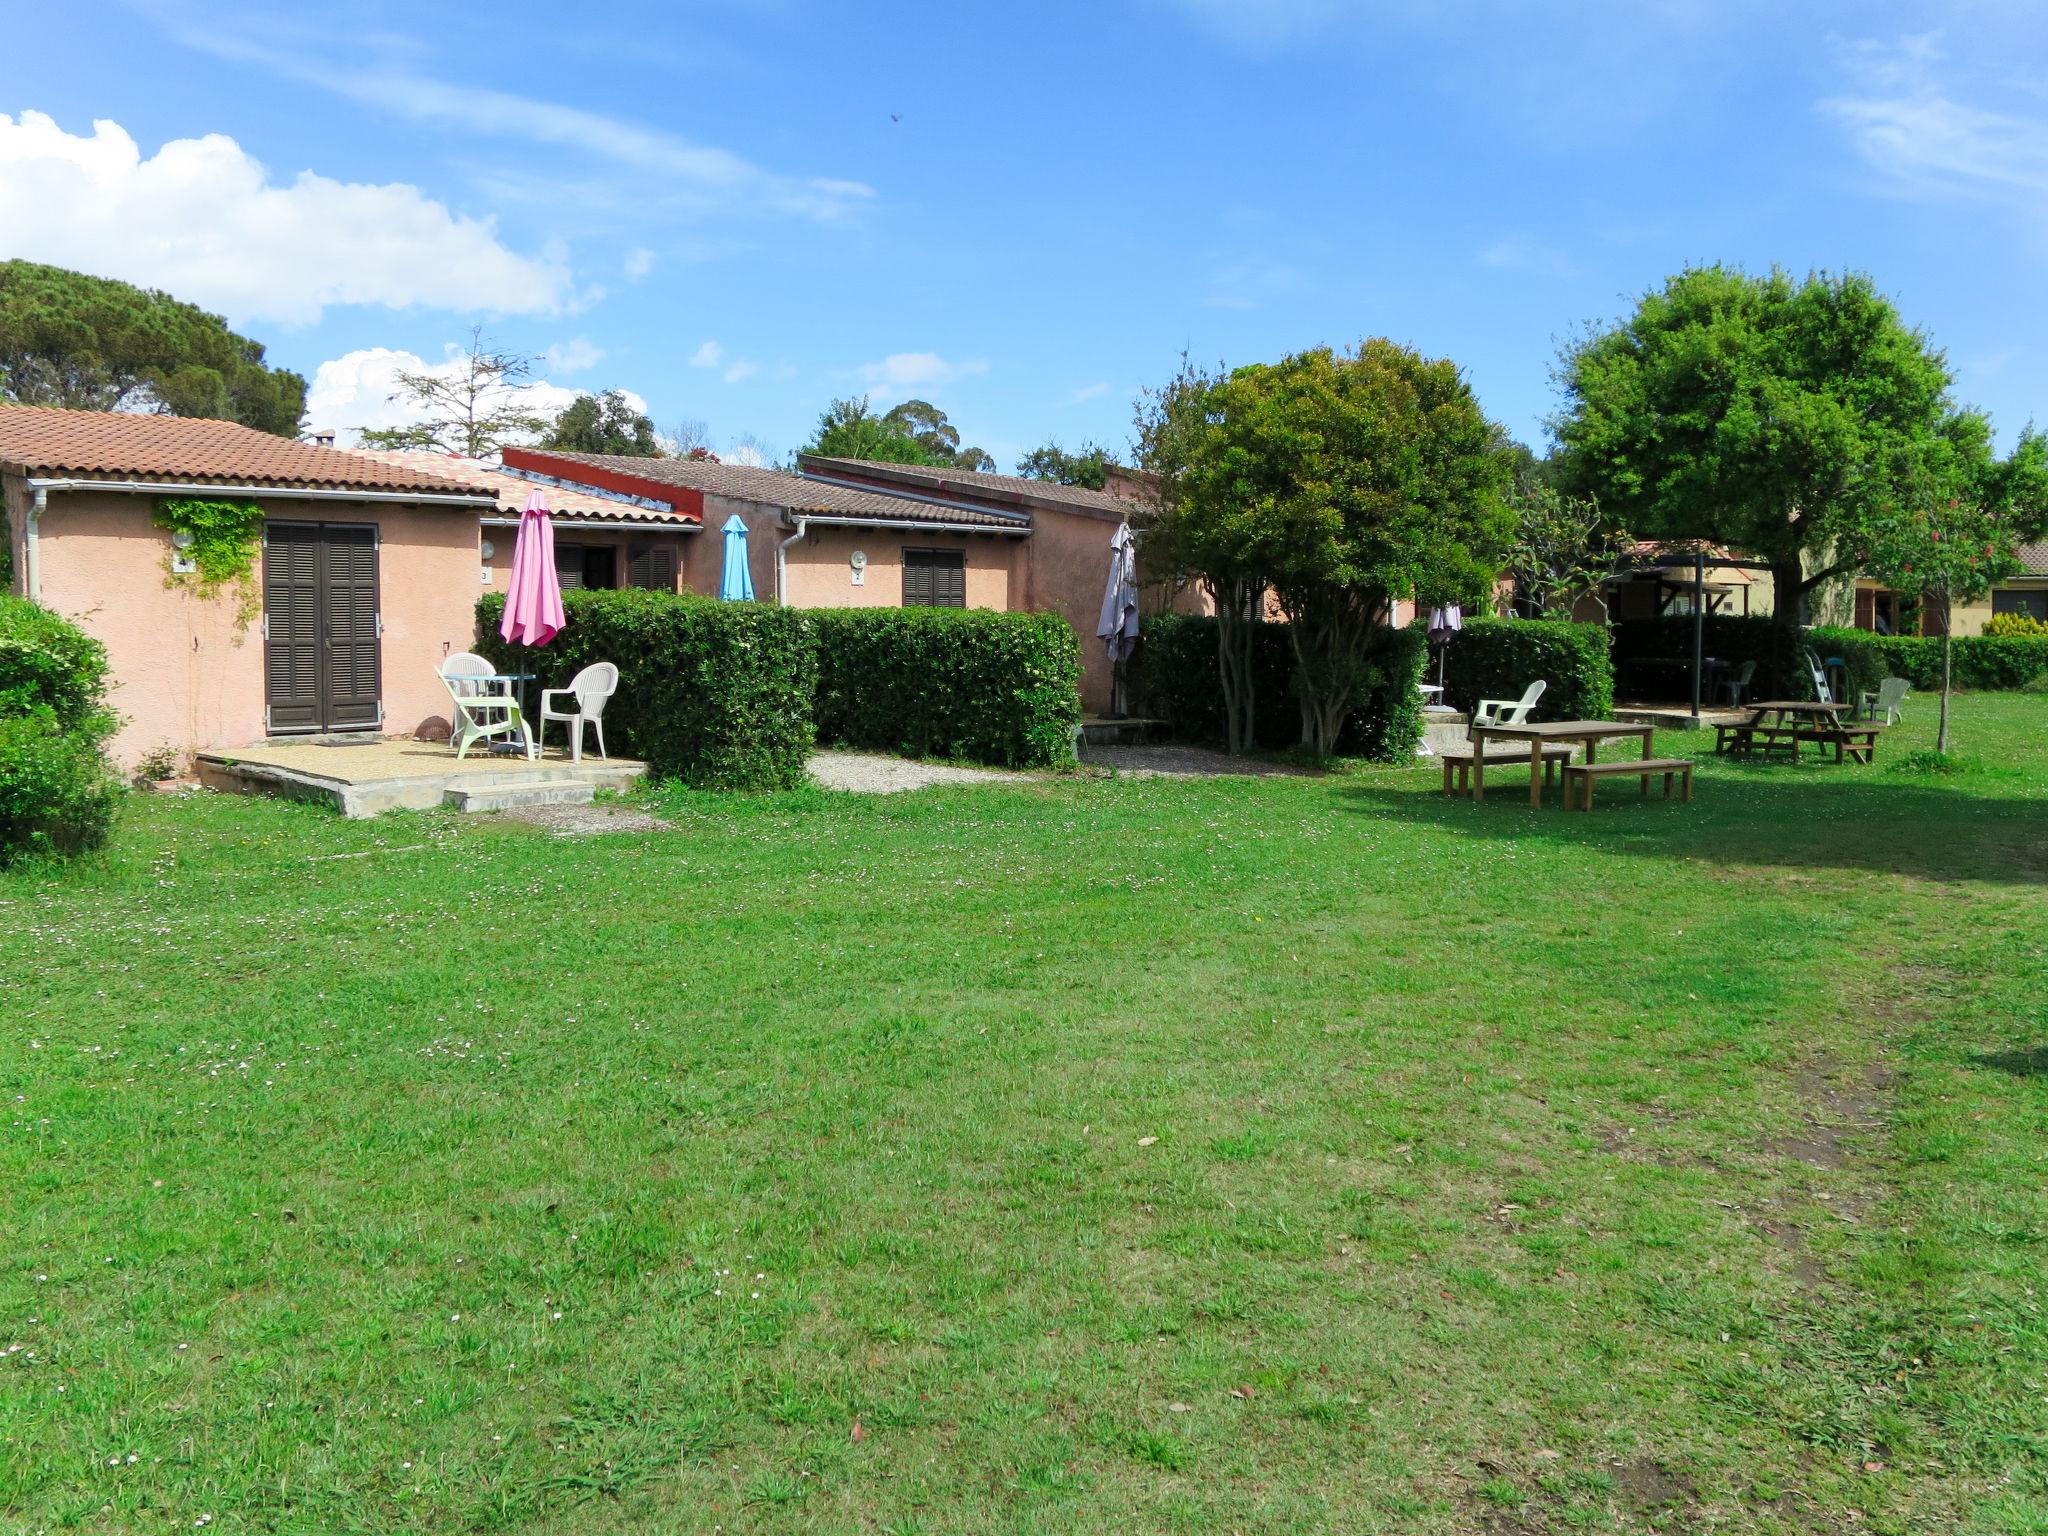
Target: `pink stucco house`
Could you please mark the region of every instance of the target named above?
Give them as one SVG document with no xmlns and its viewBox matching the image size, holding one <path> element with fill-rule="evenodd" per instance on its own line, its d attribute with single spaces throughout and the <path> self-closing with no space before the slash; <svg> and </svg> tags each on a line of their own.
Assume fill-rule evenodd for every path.
<svg viewBox="0 0 2048 1536">
<path fill-rule="evenodd" d="M 4 498 L 15 590 L 78 622 L 107 646 L 114 680 L 112 703 L 125 720 L 110 750 L 125 765 L 160 745 L 182 750 L 252 743 L 272 734 L 353 731 L 405 732 L 444 713 L 447 701 L 433 670 L 441 656 L 473 643 L 480 518 L 496 509 L 496 497 L 454 478 L 209 420 L 0 405 L 0 493 Z M 178 577 L 179 550 L 155 517 L 159 499 L 201 495 L 258 503 L 264 515 L 258 611 L 245 617 L 234 594 L 203 595 Z"/>
<path fill-rule="evenodd" d="M 1111 535 L 1142 508 L 1143 481 L 1128 476 L 1117 482 L 1119 494 L 1001 475 L 808 456 L 799 459 L 800 473 L 702 460 L 641 458 L 506 448 L 505 469 L 563 489 L 638 497 L 673 496 L 714 532 L 735 514 L 746 524 L 754 588 L 761 598 L 803 607 L 942 605 L 1059 612 L 1082 641 L 1084 708 L 1099 712 L 1109 706 L 1112 671 L 1094 634 L 1108 569 Z M 722 551 L 715 536 L 693 545 L 682 575 L 686 589 L 716 592 Z"/>
</svg>

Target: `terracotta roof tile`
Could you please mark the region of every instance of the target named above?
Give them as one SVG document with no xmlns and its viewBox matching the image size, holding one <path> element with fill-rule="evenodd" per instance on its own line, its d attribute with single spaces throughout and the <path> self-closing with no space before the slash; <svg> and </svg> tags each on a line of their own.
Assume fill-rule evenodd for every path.
<svg viewBox="0 0 2048 1536">
<path fill-rule="evenodd" d="M 358 457 L 373 458 L 393 466 L 437 475 L 496 495 L 499 511 L 515 515 L 523 510 L 528 494 L 541 489 L 553 516 L 562 522 L 674 523 L 680 529 L 699 528 L 702 519 L 671 507 L 659 508 L 629 499 L 559 486 L 541 486 L 533 480 L 481 459 L 430 451 L 350 449 Z"/>
<path fill-rule="evenodd" d="M 1101 491 L 1019 476 L 967 471 L 944 467 L 801 455 L 798 462 L 805 471 L 828 475 L 842 474 L 894 481 L 913 491 L 959 499 L 978 500 L 1023 507 L 1041 505 L 1127 516 L 1138 503 Z"/>
<path fill-rule="evenodd" d="M 508 451 L 508 462 L 517 467 L 544 467 L 544 461 L 554 461 L 563 467 L 548 471 L 573 481 L 575 466 L 581 464 L 660 485 L 673 485 L 709 494 L 785 508 L 792 512 L 863 520 L 982 526 L 994 529 L 1029 529 L 1028 513 L 944 505 L 881 492 L 833 485 L 770 468 L 681 459 L 587 454 L 521 449 Z"/>
<path fill-rule="evenodd" d="M 253 486 L 269 489 L 333 489 L 433 495 L 473 494 L 474 488 L 442 476 L 357 454 L 276 436 L 233 423 L 207 419 L 0 405 L 0 466 L 29 475 Z"/>
</svg>

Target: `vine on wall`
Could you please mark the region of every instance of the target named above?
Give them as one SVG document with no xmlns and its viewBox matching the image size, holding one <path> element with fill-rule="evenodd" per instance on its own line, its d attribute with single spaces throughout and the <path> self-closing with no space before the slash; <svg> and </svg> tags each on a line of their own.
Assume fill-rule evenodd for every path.
<svg viewBox="0 0 2048 1536">
<path fill-rule="evenodd" d="M 261 610 L 261 597 L 254 570 L 260 557 L 264 514 L 259 503 L 196 497 L 160 497 L 154 522 L 174 535 L 189 535 L 189 544 L 167 556 L 167 585 L 194 587 L 202 597 L 212 597 L 231 587 L 237 594 L 236 624 L 246 626 Z M 178 572 L 172 562 L 178 555 L 191 560 L 193 571 Z"/>
</svg>

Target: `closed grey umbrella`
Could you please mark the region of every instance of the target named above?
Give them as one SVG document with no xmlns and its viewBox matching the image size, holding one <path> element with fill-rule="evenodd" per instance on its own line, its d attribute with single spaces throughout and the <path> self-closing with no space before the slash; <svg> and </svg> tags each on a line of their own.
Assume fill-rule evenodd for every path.
<svg viewBox="0 0 2048 1536">
<path fill-rule="evenodd" d="M 1133 652 L 1139 633 L 1138 599 L 1135 584 L 1135 539 L 1127 523 L 1120 523 L 1111 541 L 1111 562 L 1097 631 L 1114 670 L 1110 715 L 1121 718 L 1124 714 L 1122 665 Z"/>
</svg>

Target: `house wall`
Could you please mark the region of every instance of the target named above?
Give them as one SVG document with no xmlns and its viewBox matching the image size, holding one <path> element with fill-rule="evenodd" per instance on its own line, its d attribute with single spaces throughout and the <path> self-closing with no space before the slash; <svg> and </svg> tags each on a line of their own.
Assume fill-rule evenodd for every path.
<svg viewBox="0 0 2048 1536">
<path fill-rule="evenodd" d="M 775 549 L 791 530 L 783 525 L 784 509 L 761 503 L 708 494 L 703 495 L 703 531 L 694 536 L 682 579 L 685 590 L 716 597 L 722 581 L 724 553 L 724 524 L 736 512 L 747 526 L 748 566 L 757 601 L 775 602 Z"/>
<path fill-rule="evenodd" d="M 1072 511 L 1032 508 L 1033 532 L 1024 540 L 1022 608 L 1059 612 L 1076 630 L 1083 662 L 1081 697 L 1085 712 L 1102 714 L 1111 708 L 1113 670 L 1103 642 L 1095 635 L 1110 568 L 1110 542 L 1122 518 L 1114 512 L 1076 509 Z"/>
<path fill-rule="evenodd" d="M 614 547 L 620 580 L 624 584 L 628 548 L 651 543 L 667 543 L 676 547 L 679 589 L 689 590 L 688 566 L 693 554 L 701 561 L 700 550 L 706 539 L 702 533 L 645 533 L 616 531 L 593 526 L 584 528 L 558 518 L 553 526 L 557 544 L 593 545 Z M 479 542 L 487 540 L 494 546 L 492 556 L 480 560 L 480 570 L 489 570 L 490 580 L 480 581 L 474 592 L 507 592 L 518 529 L 489 526 L 482 528 Z"/>
<path fill-rule="evenodd" d="M 1013 564 L 1020 539 L 1013 536 L 970 535 L 837 526 L 813 527 L 785 555 L 789 603 L 798 607 L 902 607 L 903 598 L 903 552 L 907 549 L 959 550 L 964 554 L 966 606 L 1008 612 L 1013 606 Z M 851 556 L 858 549 L 867 561 L 861 585 L 854 585 Z"/>
<path fill-rule="evenodd" d="M 202 597 L 190 588 L 168 586 L 169 535 L 152 523 L 153 497 L 113 492 L 52 492 L 40 526 L 41 601 L 79 624 L 107 646 L 113 683 L 110 704 L 124 719 L 109 752 L 124 767 L 163 743 L 183 751 L 247 745 L 265 738 L 264 642 L 260 619 L 238 626 L 235 594 Z M 434 671 L 445 654 L 474 645 L 474 602 L 479 588 L 476 512 L 468 508 L 261 497 L 270 519 L 370 524 L 380 527 L 381 690 L 388 733 L 405 733 L 445 715 L 446 695 Z"/>
</svg>

